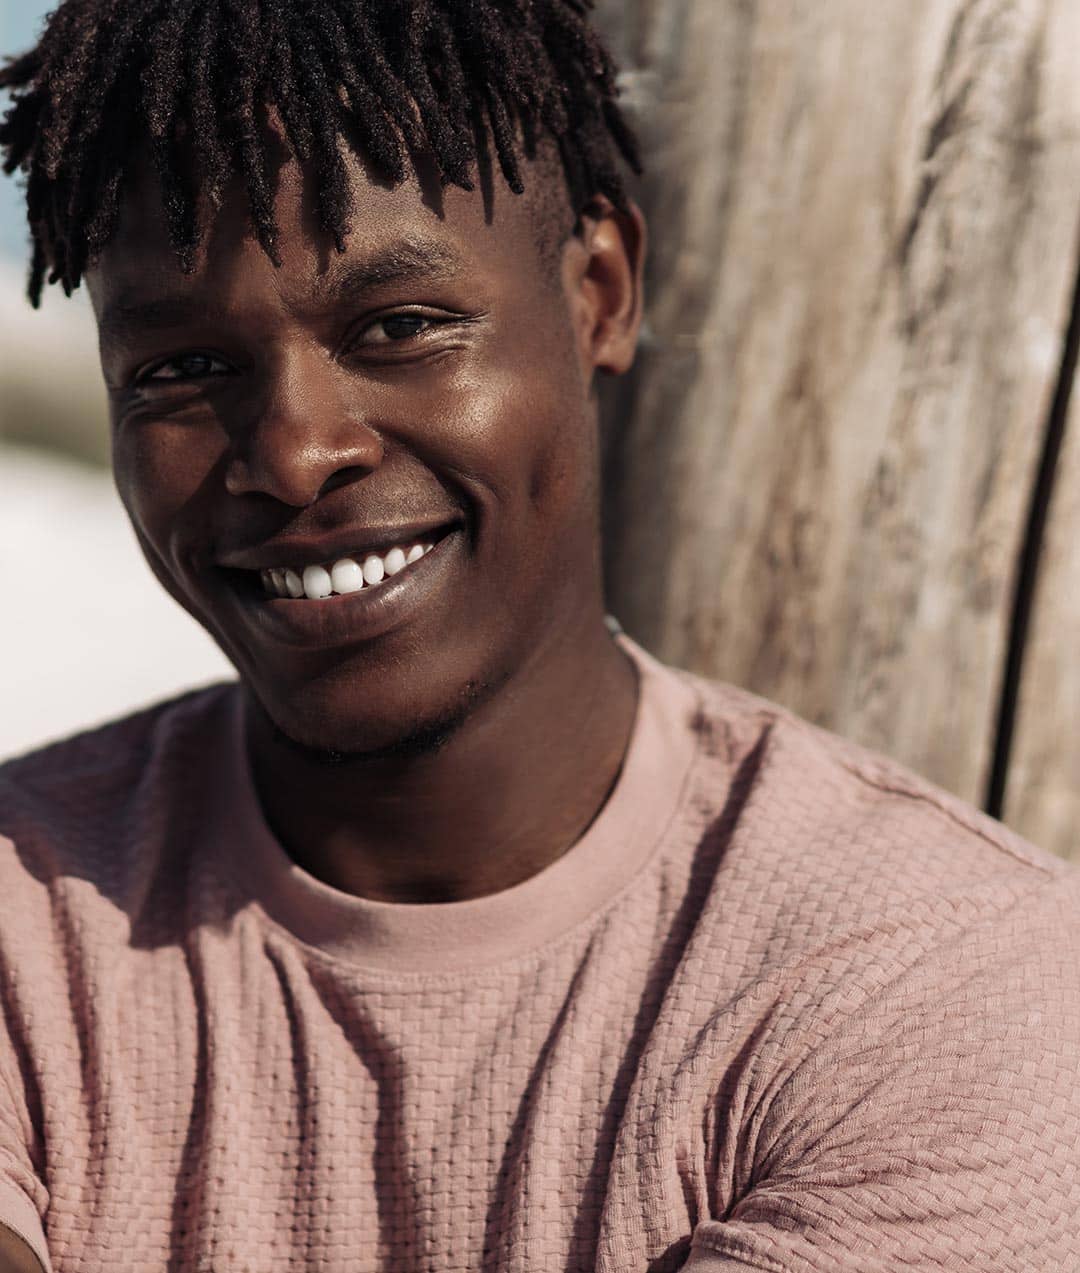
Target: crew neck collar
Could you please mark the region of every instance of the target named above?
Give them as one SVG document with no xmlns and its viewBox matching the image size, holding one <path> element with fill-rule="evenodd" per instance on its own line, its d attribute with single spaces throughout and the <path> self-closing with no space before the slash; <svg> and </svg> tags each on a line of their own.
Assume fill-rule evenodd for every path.
<svg viewBox="0 0 1080 1273">
<path fill-rule="evenodd" d="M 468 900 L 445 903 L 391 903 L 348 894 L 320 880 L 293 862 L 268 826 L 259 803 L 246 751 L 243 694 L 238 690 L 231 696 L 224 757 L 213 786 L 222 797 L 219 807 L 223 846 L 237 883 L 275 923 L 298 940 L 330 956 L 365 968 L 399 974 L 456 974 L 500 966 L 570 932 L 628 886 L 658 846 L 679 807 L 696 746 L 691 721 L 698 705 L 698 693 L 685 675 L 661 663 L 624 633 L 612 636 L 632 660 L 639 676 L 637 709 L 622 767 L 609 797 L 584 834 L 559 858 L 531 877 L 505 890 Z"/>
</svg>

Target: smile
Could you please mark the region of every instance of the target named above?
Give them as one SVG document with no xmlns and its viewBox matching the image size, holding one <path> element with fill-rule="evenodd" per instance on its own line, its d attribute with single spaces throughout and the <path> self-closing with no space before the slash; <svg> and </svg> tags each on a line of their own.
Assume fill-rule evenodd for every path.
<svg viewBox="0 0 1080 1273">
<path fill-rule="evenodd" d="M 259 570 L 228 568 L 222 572 L 230 584 L 229 593 L 245 625 L 274 644 L 313 650 L 347 646 L 384 636 L 392 630 L 434 613 L 433 609 L 457 594 L 452 583 L 467 562 L 467 538 L 460 524 L 427 533 L 427 538 L 400 543 L 382 551 L 338 557 L 323 564 L 283 566 Z"/>
<path fill-rule="evenodd" d="M 259 574 L 266 595 L 280 598 L 320 600 L 336 595 L 345 595 L 376 588 L 422 558 L 435 547 L 433 540 L 397 544 L 383 554 L 348 555 L 331 562 L 300 567 L 278 567 L 261 570 Z"/>
</svg>

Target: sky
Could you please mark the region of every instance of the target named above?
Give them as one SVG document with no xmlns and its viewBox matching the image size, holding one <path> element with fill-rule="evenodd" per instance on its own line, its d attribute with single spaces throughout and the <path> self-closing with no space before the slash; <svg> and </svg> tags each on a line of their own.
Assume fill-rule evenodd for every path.
<svg viewBox="0 0 1080 1273">
<path fill-rule="evenodd" d="M 7 56 L 24 51 L 34 43 L 39 33 L 44 15 L 56 6 L 57 0 L 0 0 L 0 54 Z M 21 190 L 16 180 L 0 174 L 0 255 L 11 260 L 20 261 L 27 255 L 27 232 L 25 226 L 25 209 Z M 7 95 L 0 95 L 0 109 L 6 110 L 9 100 Z"/>
</svg>

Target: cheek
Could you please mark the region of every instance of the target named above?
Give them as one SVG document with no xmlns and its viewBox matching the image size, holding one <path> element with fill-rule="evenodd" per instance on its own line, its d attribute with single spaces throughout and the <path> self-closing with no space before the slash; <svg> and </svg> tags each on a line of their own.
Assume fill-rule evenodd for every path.
<svg viewBox="0 0 1080 1273">
<path fill-rule="evenodd" d="M 580 529 L 590 524 L 586 509 L 590 489 L 587 421 L 582 418 L 582 402 L 553 381 L 506 373 L 500 376 L 488 374 L 484 385 L 461 395 L 459 408 L 454 414 L 454 444 L 447 446 L 446 457 L 463 475 L 479 521 L 479 559 L 495 569 L 502 581 L 500 592 L 517 596 L 520 590 L 541 595 L 549 590 L 548 578 L 562 574 L 561 560 L 578 551 Z"/>
<path fill-rule="evenodd" d="M 146 421 L 121 425 L 113 431 L 113 470 L 119 494 L 134 524 L 161 550 L 169 530 L 188 508 L 194 510 L 201 490 L 223 454 L 223 444 L 217 431 L 197 425 Z"/>
<path fill-rule="evenodd" d="M 521 518 L 554 514 L 555 506 L 581 493 L 592 449 L 587 395 L 583 390 L 573 346 L 562 333 L 549 333 L 546 341 L 540 333 L 528 346 L 529 358 L 522 361 L 520 340 L 476 370 L 465 369 L 453 379 L 446 409 L 441 415 L 448 427 L 445 458 L 474 476 L 499 504 L 501 514 Z"/>
<path fill-rule="evenodd" d="M 508 451 L 513 449 L 518 460 L 514 498 L 516 520 L 527 522 L 529 535 L 545 558 L 550 558 L 552 544 L 565 545 L 579 526 L 590 522 L 588 505 L 594 488 L 593 472 L 595 441 L 587 404 L 569 375 L 564 379 L 545 379 L 533 387 L 526 400 L 526 407 L 511 435 L 503 439 Z"/>
</svg>

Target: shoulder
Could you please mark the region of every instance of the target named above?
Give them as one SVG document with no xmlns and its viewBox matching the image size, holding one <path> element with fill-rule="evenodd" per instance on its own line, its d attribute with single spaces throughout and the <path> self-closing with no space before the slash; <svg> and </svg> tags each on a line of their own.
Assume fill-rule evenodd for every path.
<svg viewBox="0 0 1080 1273">
<path fill-rule="evenodd" d="M 973 1055 L 973 1064 L 1000 1064 L 1003 1086 L 1017 1078 L 1023 1058 L 1042 1055 L 1058 1079 L 1074 1074 L 1080 1035 L 1080 867 L 1048 851 L 892 758 L 810 723 L 782 706 L 727 683 L 681 673 L 698 691 L 700 738 L 693 795 L 708 831 L 692 848 L 709 862 L 697 931 L 698 984 L 708 984 L 710 967 L 738 990 L 711 1007 L 719 1021 L 748 1012 L 768 1054 L 760 1070 L 780 1087 L 794 1074 L 801 1099 L 783 1109 L 805 1108 L 850 1066 L 874 1076 L 913 1057 Z M 1003 1040 L 1017 1042 L 1005 1058 Z"/>
<path fill-rule="evenodd" d="M 959 879 L 974 862 L 982 872 L 995 870 L 1032 878 L 1080 873 L 1080 867 L 1033 843 L 988 814 L 891 757 L 813 723 L 781 705 L 728 682 L 706 678 L 680 669 L 669 669 L 696 689 L 698 708 L 691 727 L 698 733 L 703 751 L 751 768 L 755 792 L 768 793 L 770 813 L 787 844 L 818 837 L 856 842 L 862 854 L 877 849 L 881 859 L 896 857 L 900 845 L 920 871 L 936 858 Z"/>
<path fill-rule="evenodd" d="M 238 687 L 233 681 L 185 693 L 6 761 L 0 768 L 0 872 L 10 878 L 14 855 L 37 874 L 55 874 L 77 864 L 82 870 L 114 866 L 134 823 L 162 818 L 185 782 L 198 769 L 197 758 L 208 737 L 222 728 Z"/>
<path fill-rule="evenodd" d="M 686 726 L 696 734 L 697 756 L 685 810 L 714 842 L 706 914 L 715 906 L 718 942 L 730 942 L 732 927 L 739 927 L 756 953 L 756 972 L 797 975 L 842 962 L 846 981 L 863 976 L 873 982 L 892 969 L 954 947 L 974 953 L 973 933 L 986 929 L 989 941 L 1030 942 L 1044 951 L 1056 939 L 1075 942 L 1080 934 L 1080 867 L 1035 844 L 996 819 L 890 757 L 812 723 L 780 705 L 730 683 L 670 669 L 695 692 L 696 707 Z"/>
</svg>

